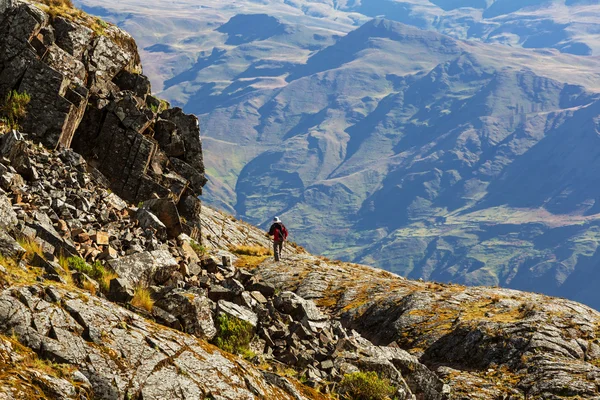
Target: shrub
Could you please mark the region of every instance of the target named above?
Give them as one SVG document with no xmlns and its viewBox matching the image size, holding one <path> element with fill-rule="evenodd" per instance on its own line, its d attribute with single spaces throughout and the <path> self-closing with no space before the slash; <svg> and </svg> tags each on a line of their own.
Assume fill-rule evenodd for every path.
<svg viewBox="0 0 600 400">
<path fill-rule="evenodd" d="M 252 325 L 247 322 L 234 317 L 230 317 L 224 314 L 219 314 L 216 322 L 217 334 L 212 342 L 217 346 L 226 352 L 244 355 L 250 355 L 249 345 L 254 335 L 254 329 Z"/>
<path fill-rule="evenodd" d="M 345 375 L 340 384 L 338 392 L 342 397 L 344 399 L 351 400 L 384 400 L 395 394 L 396 390 L 387 379 L 380 378 L 376 372 L 372 371 L 366 372 L 357 372 Z"/>
<path fill-rule="evenodd" d="M 0 112 L 3 122 L 7 125 L 9 129 L 19 129 L 19 122 L 27 115 L 27 106 L 31 99 L 29 95 L 26 92 L 20 93 L 14 90 L 7 94 L 1 107 L 0 108 Z"/>
<path fill-rule="evenodd" d="M 154 305 L 154 301 L 151 297 L 149 290 L 146 288 L 141 287 L 137 287 L 135 290 L 134 296 L 130 303 L 134 306 L 138 308 L 144 309 L 149 312 L 152 311 L 153 305 Z"/>
</svg>

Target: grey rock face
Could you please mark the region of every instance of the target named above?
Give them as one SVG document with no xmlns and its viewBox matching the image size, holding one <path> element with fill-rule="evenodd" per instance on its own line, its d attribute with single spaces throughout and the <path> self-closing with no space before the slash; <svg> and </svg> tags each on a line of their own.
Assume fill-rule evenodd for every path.
<svg viewBox="0 0 600 400">
<path fill-rule="evenodd" d="M 292 292 L 286 291 L 275 297 L 274 302 L 275 307 L 281 311 L 292 316 L 295 320 L 301 320 L 305 318 L 311 321 L 320 321 L 328 319 L 316 306 L 312 301 L 304 299 Z"/>
<path fill-rule="evenodd" d="M 90 20 L 57 16 L 51 20 L 47 14 L 33 4 L 18 2 L 10 7 L 4 2 L 1 18 L 0 37 L 0 98 L 4 98 L 9 91 L 27 92 L 31 98 L 26 117 L 20 124 L 29 137 L 51 148 L 72 146 L 89 161 L 91 165 L 107 177 L 111 189 L 133 204 L 159 196 L 175 198 L 175 207 L 187 220 L 186 225 L 175 221 L 167 227 L 174 237 L 183 231 L 194 238 L 198 239 L 200 203 L 197 198 L 206 182 L 202 160 L 201 145 L 197 118 L 185 114 L 179 109 L 169 110 L 165 104 L 150 96 L 151 89 L 148 78 L 140 74 L 141 67 L 136 45 L 131 36 L 112 25 L 105 27 L 101 36 L 88 26 Z M 166 121 L 174 127 L 172 141 L 170 135 L 161 148 L 152 138 L 154 125 Z"/>
<path fill-rule="evenodd" d="M 94 297 L 80 298 L 59 289 L 59 294 L 65 298 L 63 310 L 58 304 L 45 301 L 47 290 L 40 286 L 25 288 L 23 294 L 26 303 L 6 291 L 0 295 L 0 329 L 3 334 L 13 334 L 24 344 L 48 359 L 73 365 L 80 371 L 91 384 L 95 398 L 102 399 L 126 398 L 140 392 L 144 399 L 177 399 L 202 398 L 212 391 L 227 399 L 243 399 L 254 398 L 254 392 L 258 387 L 267 398 L 293 398 L 266 381 L 255 369 L 243 362 L 231 361 L 215 348 L 189 336 L 164 329 L 108 302 Z M 99 337 L 99 345 L 85 339 L 90 327 L 102 333 Z M 64 385 L 64 381 L 54 381 L 54 387 L 70 394 L 73 386 Z M 75 398 L 72 394 L 63 398 Z"/>
<path fill-rule="evenodd" d="M 4 195 L 0 195 L 0 228 L 7 230 L 9 230 L 15 227 L 17 223 L 17 218 L 16 214 L 13 209 L 10 200 Z"/>
<path fill-rule="evenodd" d="M 174 316 L 179 322 L 182 331 L 207 340 L 213 339 L 216 334 L 216 330 L 212 316 L 216 305 L 202 293 L 198 293 L 180 290 L 174 290 L 155 302 L 155 306 L 160 308 Z"/>
<path fill-rule="evenodd" d="M 247 322 L 256 328 L 258 321 L 258 316 L 249 309 L 245 307 L 224 300 L 220 300 L 217 304 L 217 312 L 222 313 L 230 317 L 233 317 Z"/>
<path fill-rule="evenodd" d="M 165 271 L 176 271 L 179 267 L 177 262 L 168 251 L 162 250 L 156 250 L 149 252 L 144 252 L 109 261 L 108 264 L 121 278 L 126 280 L 132 286 L 149 286 L 155 283 L 157 277 L 163 284 L 164 280 L 164 276 L 170 276 L 170 273 L 165 273 Z M 159 279 L 162 275 L 163 279 Z"/>
<path fill-rule="evenodd" d="M 0 230 L 0 254 L 6 257 L 20 259 L 25 252 L 25 251 L 14 238 L 4 231 L 4 230 Z"/>
<path fill-rule="evenodd" d="M 110 282 L 108 297 L 111 301 L 123 303 L 127 303 L 133 299 L 134 295 L 134 291 L 133 289 L 127 280 L 120 278 L 113 278 Z"/>
<path fill-rule="evenodd" d="M 426 398 L 439 398 L 451 392 L 451 396 L 486 399 L 501 396 L 538 396 L 542 398 L 561 398 L 565 396 L 579 396 L 583 398 L 595 398 L 600 394 L 592 383 L 600 378 L 600 369 L 590 362 L 596 355 L 593 344 L 596 340 L 595 322 L 600 316 L 596 311 L 571 301 L 505 289 L 449 285 L 410 281 L 381 270 L 349 264 L 328 264 L 312 257 L 299 255 L 278 263 L 264 262 L 256 272 L 267 282 L 282 290 L 293 288 L 297 294 L 312 298 L 318 303 L 330 305 L 328 310 L 340 317 L 346 328 L 355 330 L 376 346 L 365 350 L 370 356 L 359 362 L 348 362 L 363 369 L 374 368 L 388 373 L 391 380 L 394 370 L 398 371 L 412 394 Z M 339 348 L 357 349 L 362 343 L 345 341 Z M 439 365 L 453 365 L 450 370 Z M 293 280 L 298 276 L 304 276 L 300 281 Z M 408 351 L 397 351 L 396 346 Z"/>
</svg>

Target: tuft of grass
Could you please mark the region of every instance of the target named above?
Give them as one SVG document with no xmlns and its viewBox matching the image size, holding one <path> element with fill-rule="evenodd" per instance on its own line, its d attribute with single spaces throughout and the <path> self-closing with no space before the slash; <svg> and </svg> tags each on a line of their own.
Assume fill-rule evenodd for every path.
<svg viewBox="0 0 600 400">
<path fill-rule="evenodd" d="M 100 261 L 97 260 L 91 265 L 85 262 L 85 260 L 80 257 L 68 257 L 70 258 L 59 257 L 59 264 L 68 272 L 71 270 L 75 270 L 84 273 L 97 281 L 100 287 L 100 291 L 104 293 L 108 292 L 111 280 L 119 276 L 113 271 L 105 268 Z M 93 294 L 95 294 L 94 290 Z"/>
<path fill-rule="evenodd" d="M 31 100 L 31 98 L 26 92 L 20 93 L 15 90 L 11 90 L 6 96 L 0 107 L 0 117 L 8 129 L 19 129 L 19 124 L 27 114 L 27 106 Z"/>
<path fill-rule="evenodd" d="M 96 287 L 91 281 L 87 280 L 86 279 L 83 283 L 82 287 L 83 289 L 88 291 L 93 295 L 97 294 L 96 293 Z"/>
<path fill-rule="evenodd" d="M 38 1 L 44 4 L 49 7 L 60 7 L 73 8 L 73 5 L 71 0 L 40 0 Z"/>
<path fill-rule="evenodd" d="M 345 374 L 339 386 L 338 392 L 341 396 L 342 399 L 351 400 L 384 400 L 390 398 L 397 390 L 390 384 L 389 380 L 380 378 L 376 372 L 372 371 L 366 372 L 357 372 L 349 374 Z"/>
<path fill-rule="evenodd" d="M 39 243 L 35 242 L 32 238 L 24 237 L 26 238 L 19 238 L 17 241 L 26 252 L 24 258 L 28 263 L 32 260 L 34 255 L 37 254 L 43 258 L 43 251 Z"/>
<path fill-rule="evenodd" d="M 254 335 L 254 329 L 252 325 L 247 322 L 234 317 L 230 317 L 225 314 L 219 314 L 216 321 L 217 334 L 213 340 L 214 344 L 221 349 L 230 353 L 253 357 L 253 353 L 249 349 L 249 345 Z"/>
<path fill-rule="evenodd" d="M 207 249 L 203 246 L 194 241 L 191 241 L 190 244 L 191 247 L 198 256 L 200 257 L 204 256 L 207 252 Z"/>
<path fill-rule="evenodd" d="M 151 311 L 154 305 L 154 301 L 151 297 L 150 292 L 147 288 L 137 287 L 135 290 L 134 296 L 130 303 L 134 306 L 138 308 L 144 309 L 149 312 Z"/>
<path fill-rule="evenodd" d="M 267 248 L 260 246 L 234 246 L 230 248 L 230 252 L 241 255 L 255 256 L 259 257 L 260 256 L 269 256 L 271 252 Z"/>
<path fill-rule="evenodd" d="M 28 267 L 22 268 L 19 266 L 17 261 L 13 259 L 0 254 L 0 265 L 5 268 L 6 273 L 0 274 L 0 284 L 3 286 L 9 286 L 22 283 L 29 284 L 36 282 L 37 277 L 41 276 L 41 269 Z"/>
<path fill-rule="evenodd" d="M 257 267 L 266 260 L 269 256 L 254 256 L 242 255 L 236 260 L 235 265 L 236 267 L 251 270 Z"/>
</svg>

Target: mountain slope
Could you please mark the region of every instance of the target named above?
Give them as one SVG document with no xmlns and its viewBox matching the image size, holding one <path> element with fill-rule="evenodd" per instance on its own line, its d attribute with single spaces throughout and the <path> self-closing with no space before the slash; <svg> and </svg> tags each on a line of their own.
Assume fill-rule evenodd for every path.
<svg viewBox="0 0 600 400">
<path fill-rule="evenodd" d="M 571 297 L 600 308 L 591 284 L 583 278 L 593 266 L 597 247 L 596 122 L 599 82 L 597 58 L 558 53 L 577 41 L 577 23 L 560 25 L 561 12 L 567 10 L 578 22 L 593 18 L 597 6 L 573 2 L 525 2 L 514 8 L 515 2 L 335 2 L 240 3 L 233 7 L 209 4 L 197 11 L 205 18 L 201 22 L 184 0 L 165 14 L 178 17 L 180 37 L 169 34 L 170 25 L 149 30 L 135 24 L 145 18 L 156 19 L 155 11 L 142 12 L 133 0 L 105 11 L 124 26 L 131 26 L 148 45 L 166 44 L 142 54 L 171 66 L 161 94 L 200 116 L 209 181 L 205 189 L 207 201 L 255 224 L 268 224 L 274 214 L 283 216 L 296 240 L 315 252 L 376 265 L 403 275 L 471 284 L 482 283 L 528 289 Z M 562 39 L 548 44 L 533 38 L 539 27 L 550 40 L 556 31 Z M 388 20 L 395 19 L 430 30 L 426 31 Z M 364 15 L 386 15 L 366 22 Z M 514 48 L 486 42 L 512 43 Z M 585 43 L 595 43 L 591 33 Z"/>
</svg>

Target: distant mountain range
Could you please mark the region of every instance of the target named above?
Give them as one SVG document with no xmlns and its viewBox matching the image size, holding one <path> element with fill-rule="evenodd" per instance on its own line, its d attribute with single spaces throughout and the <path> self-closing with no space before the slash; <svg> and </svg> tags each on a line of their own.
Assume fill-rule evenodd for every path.
<svg viewBox="0 0 600 400">
<path fill-rule="evenodd" d="M 114 21 L 135 35 L 157 93 L 201 118 L 207 171 L 210 176 L 204 200 L 263 227 L 276 214 L 290 226 L 294 239 L 316 252 L 357 262 L 366 262 L 410 277 L 473 284 L 499 285 L 569 297 L 600 308 L 600 299 L 595 294 L 600 272 L 595 272 L 600 260 L 600 139 L 598 127 L 600 108 L 600 33 L 600 6 L 589 1 L 494 0 L 368 1 L 284 1 L 195 3 L 184 0 L 168 3 L 128 0 L 109 5 L 96 0 L 83 0 L 84 9 Z"/>
</svg>

